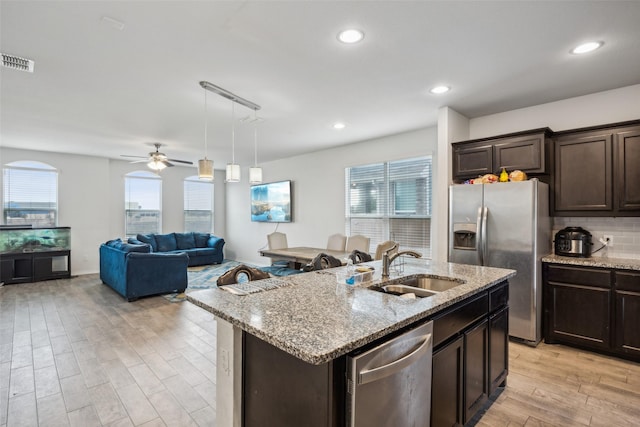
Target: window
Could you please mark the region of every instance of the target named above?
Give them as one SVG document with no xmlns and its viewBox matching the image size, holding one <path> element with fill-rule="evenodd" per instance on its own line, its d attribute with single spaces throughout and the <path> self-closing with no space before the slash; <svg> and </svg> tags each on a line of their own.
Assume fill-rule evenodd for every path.
<svg viewBox="0 0 640 427">
<path fill-rule="evenodd" d="M 209 233 L 213 231 L 214 183 L 199 180 L 197 176 L 192 176 L 184 179 L 184 231 Z"/>
<path fill-rule="evenodd" d="M 55 168 L 47 164 L 34 161 L 20 161 L 7 164 L 3 169 L 3 220 L 5 225 L 31 225 L 35 227 L 50 227 L 57 226 L 58 216 L 57 198 L 58 172 Z"/>
<path fill-rule="evenodd" d="M 127 237 L 134 236 L 138 234 L 161 233 L 161 194 L 162 182 L 160 177 L 153 173 L 145 171 L 138 171 L 126 174 L 125 179 L 125 233 Z"/>
<path fill-rule="evenodd" d="M 371 252 L 373 252 L 378 244 L 390 239 L 399 243 L 402 250 L 415 250 L 422 253 L 424 257 L 431 257 L 430 235 L 432 204 L 431 195 L 432 161 L 431 156 L 348 168 L 345 175 L 346 215 L 346 232 L 350 235 L 361 234 L 371 238 Z"/>
</svg>

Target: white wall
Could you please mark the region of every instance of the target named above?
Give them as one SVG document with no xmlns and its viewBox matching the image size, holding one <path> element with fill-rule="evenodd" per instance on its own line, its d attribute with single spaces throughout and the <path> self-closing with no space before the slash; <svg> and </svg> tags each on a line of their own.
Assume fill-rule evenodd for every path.
<svg viewBox="0 0 640 427">
<path fill-rule="evenodd" d="M 44 162 L 59 170 L 58 182 L 59 226 L 71 226 L 71 270 L 74 275 L 98 271 L 98 245 L 109 238 L 109 161 L 104 158 L 2 148 L 0 154 L 2 164 L 24 160 Z"/>
<path fill-rule="evenodd" d="M 640 119 L 640 84 L 612 90 L 530 107 L 471 119 L 469 139 L 473 139 L 545 127 L 549 127 L 554 131 L 559 131 L 601 125 L 618 122 Z"/>
<path fill-rule="evenodd" d="M 339 232 L 345 233 L 345 220 L 344 171 L 346 167 L 434 154 L 437 146 L 437 134 L 436 127 L 420 130 L 344 146 L 263 164 L 263 173 L 265 182 L 293 180 L 293 223 L 274 224 L 256 223 L 250 221 L 250 208 L 249 187 L 246 176 L 247 170 L 243 170 L 243 182 L 226 185 L 227 195 L 226 205 L 227 233 L 231 238 L 227 240 L 225 257 L 259 265 L 267 265 L 269 260 L 260 256 L 258 250 L 267 246 L 266 235 L 277 229 L 287 234 L 288 246 L 302 246 L 325 247 L 329 235 Z"/>
</svg>

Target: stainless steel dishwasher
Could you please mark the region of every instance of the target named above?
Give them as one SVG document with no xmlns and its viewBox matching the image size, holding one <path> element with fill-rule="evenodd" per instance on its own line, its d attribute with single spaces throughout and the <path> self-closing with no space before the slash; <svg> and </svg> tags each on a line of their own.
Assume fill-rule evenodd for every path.
<svg viewBox="0 0 640 427">
<path fill-rule="evenodd" d="M 347 357 L 347 425 L 353 427 L 430 427 L 430 422 L 433 332 L 433 322 L 426 322 L 377 346 Z"/>
</svg>

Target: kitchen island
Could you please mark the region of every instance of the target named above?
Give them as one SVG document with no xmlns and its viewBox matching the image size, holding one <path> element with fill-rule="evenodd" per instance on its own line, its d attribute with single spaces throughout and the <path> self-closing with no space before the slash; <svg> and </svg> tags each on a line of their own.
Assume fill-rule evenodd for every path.
<svg viewBox="0 0 640 427">
<path fill-rule="evenodd" d="M 344 425 L 344 375 L 345 355 L 368 346 L 420 322 L 441 317 L 442 321 L 434 322 L 434 373 L 436 369 L 438 351 L 452 344 L 457 351 L 462 350 L 466 332 L 480 327 L 481 362 L 477 366 L 491 366 L 488 353 L 493 346 L 490 335 L 491 316 L 499 314 L 493 308 L 500 307 L 499 336 L 504 352 L 498 359 L 506 365 L 506 360 L 507 279 L 515 275 L 515 271 L 502 269 L 446 263 L 434 263 L 428 260 L 408 260 L 402 273 L 385 280 L 375 276 L 372 281 L 350 286 L 336 281 L 336 274 L 346 267 L 307 273 L 271 280 L 274 289 L 241 296 L 217 288 L 193 292 L 187 295 L 189 301 L 212 313 L 218 319 L 217 344 L 217 426 L 250 426 L 253 418 L 265 420 L 264 415 L 256 413 L 270 410 L 279 414 L 266 414 L 274 425 L 278 425 L 277 416 L 286 419 L 285 408 L 303 408 L 302 412 L 293 415 L 314 418 L 313 422 L 297 418 L 301 425 Z M 410 299 L 366 289 L 417 273 L 460 281 L 458 286 L 426 298 Z M 263 371 L 280 381 L 269 390 L 260 390 L 259 405 L 255 406 L 256 392 L 248 382 Z M 482 402 L 468 398 L 469 404 L 454 410 L 461 424 L 470 420 L 469 406 L 484 402 L 490 393 L 491 381 L 481 383 Z M 506 366 L 499 376 L 486 373 L 485 378 L 496 377 L 503 383 L 506 377 Z M 459 364 L 454 367 L 460 375 L 466 370 Z M 380 262 L 368 263 L 380 272 Z M 312 405 L 304 396 L 309 394 Z"/>
</svg>

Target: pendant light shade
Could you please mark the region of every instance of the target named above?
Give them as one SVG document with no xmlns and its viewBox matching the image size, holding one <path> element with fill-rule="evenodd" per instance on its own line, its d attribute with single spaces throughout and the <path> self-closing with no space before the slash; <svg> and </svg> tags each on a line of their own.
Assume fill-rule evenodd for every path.
<svg viewBox="0 0 640 427">
<path fill-rule="evenodd" d="M 232 101 L 232 114 L 231 118 L 232 122 L 231 136 L 232 144 L 232 162 L 227 164 L 226 169 L 226 182 L 239 182 L 241 178 L 241 173 L 239 164 L 235 164 L 235 111 L 234 104 Z"/>
<path fill-rule="evenodd" d="M 198 160 L 198 177 L 200 180 L 213 181 L 214 179 L 214 165 L 212 160 L 207 159 L 207 141 L 208 137 L 207 132 L 208 128 L 207 107 L 207 91 L 208 90 L 204 89 L 205 100 L 204 105 L 204 118 L 205 122 L 204 137 L 205 154 L 204 159 Z"/>
<path fill-rule="evenodd" d="M 239 182 L 241 178 L 241 174 L 240 167 L 238 164 L 233 163 L 229 163 L 226 167 L 226 182 Z"/>
<path fill-rule="evenodd" d="M 214 165 L 213 161 L 206 158 L 206 155 L 205 158 L 198 160 L 198 179 L 203 180 L 214 181 L 214 171 L 213 167 Z"/>
<path fill-rule="evenodd" d="M 262 183 L 262 169 L 263 168 L 255 166 L 257 167 L 250 167 L 249 170 L 249 180 L 251 184 L 258 184 Z"/>
</svg>

